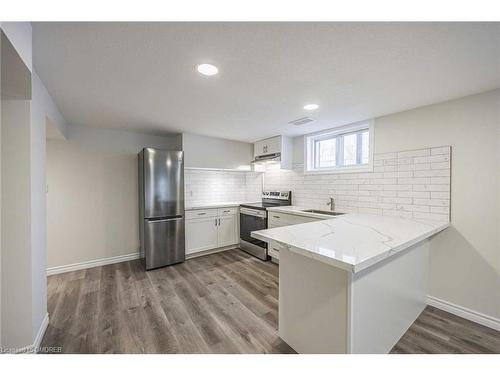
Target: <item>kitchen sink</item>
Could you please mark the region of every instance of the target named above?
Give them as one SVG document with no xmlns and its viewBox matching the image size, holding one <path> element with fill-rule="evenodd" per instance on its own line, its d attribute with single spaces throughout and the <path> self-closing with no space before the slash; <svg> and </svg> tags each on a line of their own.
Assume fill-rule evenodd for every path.
<svg viewBox="0 0 500 375">
<path fill-rule="evenodd" d="M 313 209 L 308 209 L 306 210 L 302 210 L 302 212 L 312 213 L 326 215 L 334 216 L 343 215 L 343 213 L 328 211 L 319 210 Z"/>
</svg>

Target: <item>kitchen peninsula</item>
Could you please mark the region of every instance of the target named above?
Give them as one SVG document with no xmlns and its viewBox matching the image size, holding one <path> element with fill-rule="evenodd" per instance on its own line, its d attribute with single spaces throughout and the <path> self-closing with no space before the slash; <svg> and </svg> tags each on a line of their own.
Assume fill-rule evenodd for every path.
<svg viewBox="0 0 500 375">
<path fill-rule="evenodd" d="M 425 307 L 428 290 L 429 248 L 428 238 L 448 227 L 450 223 L 365 214 L 347 214 L 331 219 L 252 232 L 253 237 L 267 242 L 280 249 L 279 298 L 279 336 L 299 353 L 388 353 Z M 292 207 L 276 208 L 282 212 L 303 214 L 303 210 Z"/>
</svg>

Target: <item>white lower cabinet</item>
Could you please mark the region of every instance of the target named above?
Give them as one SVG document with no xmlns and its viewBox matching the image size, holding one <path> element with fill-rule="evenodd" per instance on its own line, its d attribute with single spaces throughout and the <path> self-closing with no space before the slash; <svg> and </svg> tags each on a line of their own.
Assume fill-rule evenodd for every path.
<svg viewBox="0 0 500 375">
<path fill-rule="evenodd" d="M 230 209 L 208 210 L 193 210 L 187 211 L 185 225 L 186 253 L 188 255 L 204 251 L 237 244 L 239 237 L 237 208 Z"/>
<path fill-rule="evenodd" d="M 219 218 L 218 227 L 218 240 L 217 247 L 229 246 L 237 243 L 238 241 L 237 234 L 238 236 L 237 221 L 237 215 L 230 215 L 228 216 L 223 216 Z"/>
<path fill-rule="evenodd" d="M 206 217 L 208 218 L 194 219 L 187 219 L 185 222 L 186 255 L 206 250 L 212 249 L 217 247 L 218 236 L 218 232 L 216 224 L 216 218 L 212 217 Z"/>
</svg>

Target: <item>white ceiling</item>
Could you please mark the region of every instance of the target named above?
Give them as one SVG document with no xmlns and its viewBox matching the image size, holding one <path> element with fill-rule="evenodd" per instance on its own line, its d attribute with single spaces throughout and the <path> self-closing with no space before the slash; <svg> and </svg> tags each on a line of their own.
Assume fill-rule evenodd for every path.
<svg viewBox="0 0 500 375">
<path fill-rule="evenodd" d="M 297 135 L 409 109 L 500 87 L 500 24 L 490 23 L 34 23 L 34 66 L 69 124 L 161 133 L 182 131 L 231 139 L 250 141 L 278 134 Z M 206 78 L 195 71 L 195 65 L 209 61 L 219 67 L 220 75 Z M 288 126 L 287 122 L 309 114 L 316 121 L 302 126 Z M 313 112 L 305 112 L 301 107 L 308 102 L 320 103 L 320 108 Z"/>
</svg>

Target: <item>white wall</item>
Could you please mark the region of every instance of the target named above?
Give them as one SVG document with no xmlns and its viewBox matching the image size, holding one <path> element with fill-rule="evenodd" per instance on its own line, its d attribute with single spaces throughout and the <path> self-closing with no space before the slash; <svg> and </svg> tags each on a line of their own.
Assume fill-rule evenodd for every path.
<svg viewBox="0 0 500 375">
<path fill-rule="evenodd" d="M 451 218 L 452 226 L 432 239 L 431 244 L 430 295 L 484 314 L 500 319 L 500 296 L 498 291 L 500 283 L 500 102 L 500 90 L 493 91 L 411 110 L 375 119 L 375 153 L 381 153 L 446 145 L 452 146 L 451 187 Z M 303 163 L 303 137 L 296 137 L 294 141 L 294 163 Z"/>
<path fill-rule="evenodd" d="M 187 133 L 183 133 L 182 137 L 183 145 L 183 149 L 185 152 L 185 167 L 233 169 L 249 169 L 251 160 L 253 160 L 253 144 L 197 135 Z"/>
<path fill-rule="evenodd" d="M 65 119 L 60 112 L 43 83 L 35 71 L 32 72 L 32 99 L 34 103 L 33 111 L 34 110 L 33 116 L 38 122 L 39 120 L 40 127 L 46 128 L 48 123 L 55 128 L 54 132 L 56 132 L 66 139 L 68 125 Z M 44 141 L 46 134 L 44 131 Z"/>
<path fill-rule="evenodd" d="M 30 71 L 32 71 L 32 28 L 30 22 L 0 22 L 0 26 L 15 48 L 17 52 L 23 61 Z"/>
<path fill-rule="evenodd" d="M 30 131 L 31 143 L 31 156 L 30 160 L 31 176 L 31 239 L 32 243 L 31 251 L 32 287 L 32 323 L 33 337 L 36 336 L 47 313 L 47 289 L 46 274 L 47 252 L 47 227 L 46 222 L 47 218 L 46 205 L 46 136 L 47 126 L 54 126 L 62 135 L 66 135 L 66 122 L 35 71 L 32 71 L 31 127 Z"/>
<path fill-rule="evenodd" d="M 0 174 L 0 346 L 2 342 L 2 291 L 2 275 L 1 271 L 2 267 L 2 257 L 1 240 L 2 242 L 1 231 L 2 226 L 1 223 L 1 215 L 2 201 L 1 196 L 2 198 L 1 191 L 1 171 Z M 0 167 L 1 165 L 1 143 L 2 137 L 1 139 L 2 119 L 2 104 L 3 102 L 2 97 L 2 76 L 1 71 L 2 71 L 1 67 L 2 61 L 2 42 L 3 38 L 1 34 L 1 29 L 0 32 Z M 1 22 L 0 25 L 1 28 Z"/>
<path fill-rule="evenodd" d="M 500 296 L 499 292 L 500 278 L 500 176 L 500 90 L 494 91 L 417 109 L 376 119 L 375 126 L 375 152 L 388 152 L 403 148 L 415 148 L 450 144 L 452 148 L 451 216 L 453 226 L 431 240 L 431 252 L 430 295 L 500 319 Z"/>
<path fill-rule="evenodd" d="M 47 313 L 46 256 L 46 233 L 45 132 L 48 116 L 53 114 L 56 119 L 62 118 L 54 105 L 43 84 L 33 71 L 32 76 L 31 100 L 10 100 L 2 103 L 6 110 L 2 114 L 5 118 L 2 124 L 4 135 L 2 149 L 4 155 L 2 159 L 3 189 L 2 201 L 3 231 L 9 235 L 3 237 L 2 250 L 4 257 L 3 284 L 6 288 L 2 290 L 4 327 L 8 327 L 3 338 L 4 344 L 13 347 L 25 347 L 32 344 L 39 333 Z"/>
<path fill-rule="evenodd" d="M 9 82 L 8 87 L 16 87 L 15 100 L 2 101 L 2 136 L 1 151 L 2 193 L 1 197 L 2 227 L 1 250 L 2 254 L 1 311 L 2 331 L 1 342 L 4 347 L 19 348 L 30 346 L 34 343 L 35 334 L 40 328 L 41 317 L 45 316 L 46 308 L 44 291 L 45 277 L 43 262 L 34 266 L 33 262 L 45 257 L 45 246 L 33 243 L 32 233 L 37 232 L 39 223 L 31 218 L 32 206 L 40 192 L 36 190 L 39 176 L 38 171 L 32 168 L 32 146 L 39 143 L 38 133 L 33 133 L 31 116 L 32 96 L 31 82 L 32 58 L 32 49 L 31 26 L 29 22 L 10 23 L 3 22 L 0 26 L 14 48 L 8 51 L 11 55 L 9 59 L 10 63 L 4 66 L 6 59 L 2 59 L 2 69 L 11 69 L 4 78 L 19 80 L 20 84 Z M 33 260 L 33 246 L 39 250 Z"/>
<path fill-rule="evenodd" d="M 47 141 L 47 170 L 48 192 L 47 200 L 48 234 L 48 268 L 130 254 L 137 254 L 139 250 L 138 224 L 139 220 L 138 203 L 138 165 L 137 154 L 144 147 L 153 147 L 169 149 L 178 149 L 180 137 L 162 137 L 129 132 L 74 126 L 69 126 L 66 141 L 52 140 Z"/>
<path fill-rule="evenodd" d="M 2 138 L 1 151 L 2 209 L 1 213 L 2 233 L 1 243 L 2 255 L 2 288 L 1 292 L 2 302 L 2 345 L 11 348 L 22 348 L 32 343 L 32 285 L 31 262 L 31 230 L 30 142 L 30 100 L 2 101 Z"/>
</svg>

